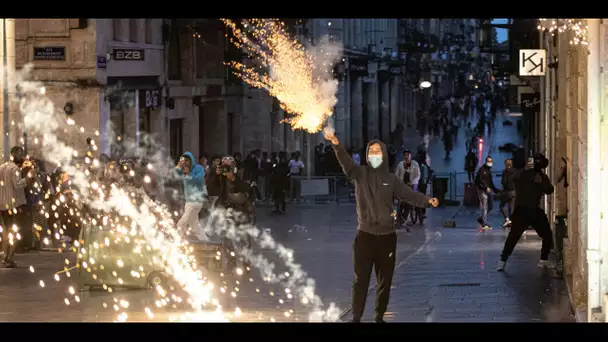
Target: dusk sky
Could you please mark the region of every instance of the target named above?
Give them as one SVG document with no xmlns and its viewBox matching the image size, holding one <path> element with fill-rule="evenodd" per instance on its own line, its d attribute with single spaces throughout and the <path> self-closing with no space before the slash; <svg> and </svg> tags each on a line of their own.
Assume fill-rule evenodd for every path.
<svg viewBox="0 0 608 342">
<path fill-rule="evenodd" d="M 497 37 L 498 43 L 500 43 L 508 39 L 508 32 L 506 29 L 502 29 L 498 28 L 497 31 Z M 491 22 L 493 23 L 500 24 L 504 24 L 508 23 L 508 19 L 495 19 Z"/>
</svg>

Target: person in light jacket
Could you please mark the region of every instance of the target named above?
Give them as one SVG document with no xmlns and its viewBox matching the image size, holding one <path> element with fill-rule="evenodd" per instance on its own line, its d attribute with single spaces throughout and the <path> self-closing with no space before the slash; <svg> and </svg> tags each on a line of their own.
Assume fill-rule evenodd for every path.
<svg viewBox="0 0 608 342">
<path fill-rule="evenodd" d="M 183 182 L 184 186 L 184 190 L 185 206 L 183 215 L 177 224 L 177 228 L 184 229 L 190 228 L 199 240 L 207 240 L 206 236 L 199 227 L 199 212 L 201 211 L 206 194 L 205 177 L 205 172 L 203 167 L 197 163 L 192 153 L 186 152 L 181 156 L 176 168 L 176 173 Z"/>
<path fill-rule="evenodd" d="M 420 179 L 420 168 L 418 162 L 412 159 L 412 155 L 409 150 L 405 150 L 403 155 L 405 159 L 399 163 L 395 173 L 398 178 L 405 181 L 403 182 L 411 186 L 416 189 Z"/>
<path fill-rule="evenodd" d="M 420 178 L 420 167 L 417 161 L 413 160 L 412 159 L 411 151 L 407 150 L 404 153 L 404 160 L 399 163 L 396 169 L 395 173 L 398 179 L 402 180 L 404 183 L 416 191 L 418 189 L 418 185 Z M 399 204 L 399 216 L 401 224 L 405 224 L 410 213 L 412 206 L 402 201 Z"/>
</svg>

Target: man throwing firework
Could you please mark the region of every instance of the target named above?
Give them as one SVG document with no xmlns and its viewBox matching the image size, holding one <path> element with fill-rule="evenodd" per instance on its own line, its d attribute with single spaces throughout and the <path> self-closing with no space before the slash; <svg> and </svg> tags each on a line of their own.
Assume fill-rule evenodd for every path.
<svg viewBox="0 0 608 342">
<path fill-rule="evenodd" d="M 388 305 L 391 285 L 395 266 L 397 239 L 393 215 L 393 202 L 395 198 L 416 207 L 435 207 L 439 204 L 437 198 L 430 198 L 423 194 L 414 190 L 393 174 L 389 172 L 387 147 L 381 141 L 373 140 L 368 143 L 366 152 L 367 166 L 356 165 L 340 143 L 332 128 L 325 128 L 324 133 L 325 138 L 331 142 L 337 158 L 346 176 L 354 183 L 358 218 L 358 228 L 353 247 L 354 251 L 354 268 L 355 276 L 352 295 L 352 322 L 360 322 L 363 315 L 372 269 L 376 269 L 377 282 L 375 322 L 384 322 L 383 317 Z"/>
<path fill-rule="evenodd" d="M 549 161 L 543 154 L 539 153 L 529 159 L 524 170 L 519 171 L 513 175 L 513 179 L 515 186 L 515 208 L 511 216 L 511 229 L 504 245 L 497 271 L 503 272 L 507 261 L 523 233 L 531 226 L 542 240 L 541 255 L 538 267 L 545 268 L 553 268 L 552 263 L 548 260 L 550 252 L 554 246 L 553 235 L 549 221 L 546 214 L 539 206 L 543 196 L 550 195 L 554 192 L 554 187 L 548 177 L 543 171 L 549 165 Z"/>
</svg>

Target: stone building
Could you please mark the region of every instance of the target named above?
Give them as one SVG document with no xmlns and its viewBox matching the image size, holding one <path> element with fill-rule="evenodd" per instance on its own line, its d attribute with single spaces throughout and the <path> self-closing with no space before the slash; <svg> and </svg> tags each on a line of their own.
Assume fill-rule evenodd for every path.
<svg viewBox="0 0 608 342">
<path fill-rule="evenodd" d="M 83 136 L 69 134 L 62 138 L 76 148 L 87 143 L 85 137 L 94 137 L 96 131 L 100 132 L 99 145 L 101 152 L 119 154 L 125 151 L 119 147 L 127 140 L 137 141 L 147 132 L 162 140 L 164 131 L 162 107 L 161 83 L 164 77 L 164 50 L 161 19 L 57 19 L 15 19 L 15 65 L 18 69 L 29 63 L 34 63 L 32 78 L 43 83 L 48 97 L 55 103 L 58 115 L 69 116 L 86 130 Z M 13 141 L 22 136 L 22 132 L 15 131 L 11 136 Z M 127 154 L 137 154 L 137 144 Z M 36 149 L 30 143 L 27 148 Z"/>
<path fill-rule="evenodd" d="M 546 77 L 541 77 L 541 112 L 537 119 L 536 132 L 538 151 L 547 151 L 551 164 L 547 171 L 554 183 L 562 172 L 562 166 L 567 163 L 567 188 L 561 183 L 556 185 L 556 192 L 546 200 L 545 207 L 551 219 L 561 216 L 566 218 L 566 235 L 564 239 L 564 268 L 563 272 L 577 320 L 584 322 L 608 322 L 608 265 L 605 261 L 608 257 L 608 224 L 605 212 L 608 202 L 608 173 L 605 165 L 608 160 L 604 147 L 608 142 L 608 122 L 605 118 L 607 93 L 605 76 L 602 71 L 608 61 L 606 48 L 606 28 L 601 19 L 580 19 L 588 28 L 586 34 L 588 45 L 570 43 L 575 36 L 574 30 L 540 32 L 541 47 L 547 51 L 547 67 Z"/>
</svg>

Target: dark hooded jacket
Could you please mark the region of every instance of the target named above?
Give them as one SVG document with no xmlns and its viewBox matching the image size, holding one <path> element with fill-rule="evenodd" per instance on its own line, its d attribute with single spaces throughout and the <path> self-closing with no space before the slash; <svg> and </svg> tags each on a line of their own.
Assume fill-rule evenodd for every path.
<svg viewBox="0 0 608 342">
<path fill-rule="evenodd" d="M 535 209 L 539 208 L 540 202 L 543 196 L 550 195 L 554 192 L 554 187 L 546 174 L 539 170 L 529 169 L 531 170 L 521 170 L 513 174 L 513 179 L 515 186 L 516 195 L 515 200 L 515 207 L 521 207 L 527 209 Z M 541 182 L 537 183 L 534 179 L 538 173 L 541 178 Z"/>
<path fill-rule="evenodd" d="M 406 185 L 394 174 L 389 172 L 388 155 L 385 144 L 377 140 L 373 140 L 368 143 L 366 150 L 366 159 L 370 144 L 378 143 L 382 147 L 383 157 L 383 162 L 377 169 L 369 165 L 358 165 L 354 163 L 351 157 L 342 145 L 333 145 L 335 154 L 345 174 L 355 186 L 356 205 L 358 220 L 358 229 L 367 233 L 375 235 L 387 235 L 395 232 L 395 225 L 393 215 L 393 202 L 395 198 L 417 207 L 428 207 L 430 198 Z"/>
</svg>

